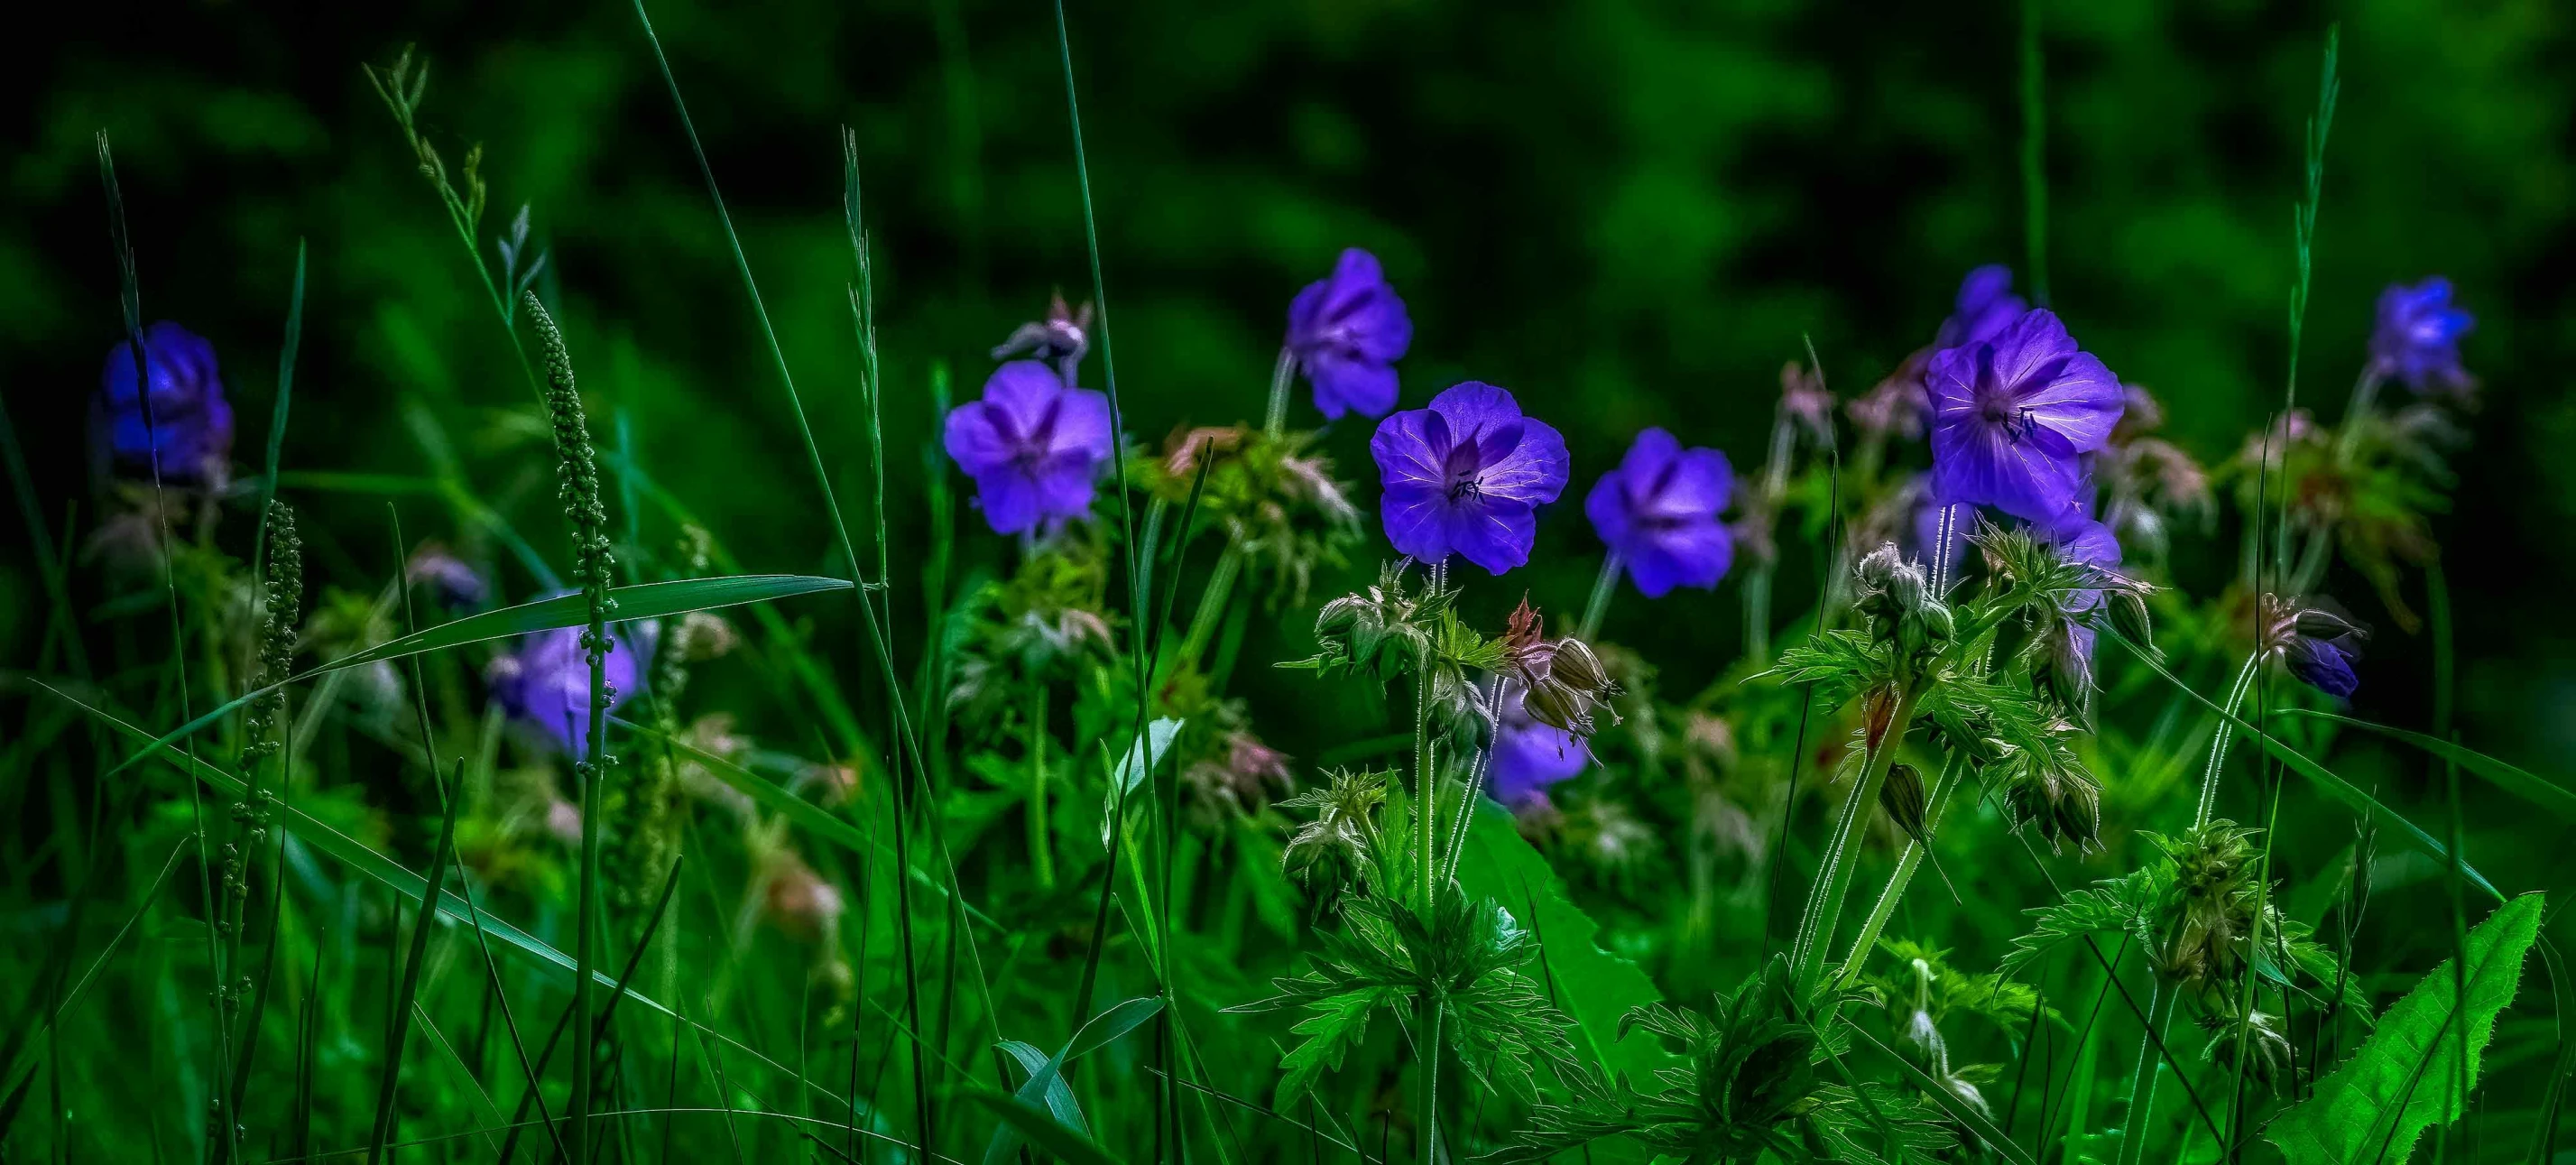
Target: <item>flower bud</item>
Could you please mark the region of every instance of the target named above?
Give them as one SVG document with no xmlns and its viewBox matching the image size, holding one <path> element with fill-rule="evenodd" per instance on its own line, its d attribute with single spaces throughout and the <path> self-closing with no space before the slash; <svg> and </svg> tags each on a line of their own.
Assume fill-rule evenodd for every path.
<svg viewBox="0 0 2576 1165">
<path fill-rule="evenodd" d="M 2123 638 L 2146 650 L 2153 650 L 2150 614 L 2142 592 L 2127 588 L 2113 588 L 2104 592 L 2109 620 L 2112 629 Z"/>
<path fill-rule="evenodd" d="M 1908 612 L 1919 610 L 1927 600 L 1929 589 L 1928 579 L 1920 565 L 1904 562 L 1888 572 L 1884 585 L 1887 592 L 1901 610 Z"/>
<path fill-rule="evenodd" d="M 1595 731 L 1589 708 L 1592 701 L 1563 682 L 1550 677 L 1529 686 L 1524 696 L 1524 707 L 1536 721 L 1580 737 L 1589 737 Z"/>
<path fill-rule="evenodd" d="M 1881 786 L 1880 803 L 1890 820 L 1911 839 L 1918 844 L 1927 844 L 1925 834 L 1926 792 L 1920 771 L 1910 764 L 1899 762 L 1891 766 Z"/>
<path fill-rule="evenodd" d="M 1855 569 L 1856 577 L 1863 588 L 1869 590 L 1881 590 L 1886 588 L 1894 571 L 1904 563 L 1894 542 L 1887 542 L 1860 560 Z"/>
<path fill-rule="evenodd" d="M 1564 638 L 1556 641 L 1551 666 L 1551 675 L 1578 690 L 1595 697 L 1616 692 L 1617 688 L 1598 656 L 1587 644 L 1578 639 Z"/>
</svg>

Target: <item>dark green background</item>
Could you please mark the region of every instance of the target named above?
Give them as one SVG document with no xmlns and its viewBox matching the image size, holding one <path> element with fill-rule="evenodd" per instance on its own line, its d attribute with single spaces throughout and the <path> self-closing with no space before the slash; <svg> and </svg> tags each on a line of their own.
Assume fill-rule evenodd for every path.
<svg viewBox="0 0 2576 1165">
<path fill-rule="evenodd" d="M 1507 385 L 1570 438 L 1578 495 L 1645 423 L 1725 448 L 1749 473 L 1770 420 L 1778 368 L 1811 334 L 1837 389 L 1858 391 L 1930 334 L 1964 268 L 2024 259 L 2013 5 L 1593 4 L 1076 2 L 1070 14 L 1130 431 L 1256 416 L 1288 297 L 1352 243 L 1379 252 L 1417 322 L 1406 403 L 1468 376 Z M 218 344 L 252 464 L 265 422 L 296 239 L 311 242 L 312 285 L 288 466 L 412 474 L 425 464 L 396 404 L 418 398 L 458 442 L 477 487 L 541 531 L 550 492 L 524 422 L 531 400 L 448 227 L 358 67 L 418 40 L 434 69 L 423 120 L 452 166 L 479 140 L 493 199 L 480 245 L 530 202 L 595 410 L 624 409 L 649 465 L 757 569 L 827 570 L 827 538 L 778 388 L 633 14 L 626 6 L 188 4 L 69 8 L 0 81 L 7 173 L 0 287 L 7 398 L 51 516 L 98 512 L 81 469 L 79 412 L 119 326 L 90 134 L 113 134 L 134 224 L 147 318 L 177 318 Z M 2224 457 L 2280 398 L 2298 151 L 2325 24 L 2343 21 L 2345 94 L 2330 153 L 2303 399 L 2339 411 L 2382 284 L 2447 272 L 2480 321 L 2466 358 L 2487 384 L 2443 536 L 2459 595 L 2464 727 L 2473 743 L 2534 763 L 2576 743 L 2567 589 L 2576 496 L 2571 106 L 2576 29 L 2560 4 L 2387 1 L 2346 5 L 2044 3 L 2054 299 L 2082 343 L 2168 401 L 2174 434 L 2203 458 Z M 971 393 L 992 342 L 1088 275 L 1051 11 L 1041 3 L 662 3 L 655 14 L 838 474 L 863 466 L 838 199 L 837 126 L 857 129 L 877 234 L 899 524 L 915 531 L 929 367 L 946 359 Z M 1611 638 L 1657 641 L 1670 690 L 1695 688 L 1737 652 L 1733 590 L 1613 609 Z M 1479 600 L 1579 604 L 1598 550 L 1571 503 L 1548 515 L 1537 565 Z M 346 587 L 381 576 L 380 503 L 313 495 L 319 570 Z M 2364 669 L 2363 715 L 2424 723 L 2429 650 L 2392 631 Z M 1338 703 L 1267 701 L 1258 719 L 1293 751 L 1378 731 Z M 0 659 L 28 660 L 42 609 L 16 533 L 0 573 Z M 2208 594 L 2234 557 L 2231 531 L 2181 538 L 2184 576 Z M 1347 472 L 1366 477 L 1364 426 L 1330 435 Z M 1794 612 L 1812 591 L 1793 563 L 1780 602 Z M 2378 612 L 2357 578 L 2336 576 L 2358 610 Z M 965 553 L 998 563 L 1005 547 L 976 536 Z M 1252 656 L 1305 647 L 1294 628 Z"/>
</svg>

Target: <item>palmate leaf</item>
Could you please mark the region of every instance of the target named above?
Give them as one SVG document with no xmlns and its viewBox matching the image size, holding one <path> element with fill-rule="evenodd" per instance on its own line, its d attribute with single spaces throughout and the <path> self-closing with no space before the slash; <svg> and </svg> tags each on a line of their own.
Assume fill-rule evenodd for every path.
<svg viewBox="0 0 2576 1165">
<path fill-rule="evenodd" d="M 2060 902 L 2027 911 L 2033 919 L 2032 931 L 2016 938 L 2001 962 L 1999 972 L 2008 978 L 2058 945 L 2089 934 L 2105 932 L 2126 933 L 2142 945 L 2152 944 L 2152 920 L 2171 874 L 2161 865 L 2067 892 Z"/>
<path fill-rule="evenodd" d="M 1316 1012 L 1294 1026 L 1292 1032 L 1307 1037 L 1282 1058 L 1283 1075 L 1275 1093 L 1274 1110 L 1287 1113 L 1302 1098 L 1325 1071 L 1337 1070 L 1350 1050 L 1364 1040 L 1371 1012 L 1380 1007 L 1401 1008 L 1407 997 L 1405 992 L 1390 986 L 1371 986 L 1327 996 L 1307 1005 Z"/>
<path fill-rule="evenodd" d="M 2536 893 L 2510 899 L 2467 937 L 2467 999 L 2462 1007 L 2453 962 L 2441 962 L 2385 1014 L 2358 1053 L 2318 1084 L 2312 1097 L 2276 1118 L 2265 1134 L 2294 1165 L 2367 1165 L 2381 1161 L 2404 1162 L 2426 1126 L 2458 1119 L 2466 1102 L 2457 1088 L 2462 1040 L 2455 1025 L 2466 1023 L 2467 1081 L 2474 1088 L 2481 1054 L 2500 1014 L 2516 994 L 2522 964 L 2538 935 L 2544 898 Z"/>
</svg>

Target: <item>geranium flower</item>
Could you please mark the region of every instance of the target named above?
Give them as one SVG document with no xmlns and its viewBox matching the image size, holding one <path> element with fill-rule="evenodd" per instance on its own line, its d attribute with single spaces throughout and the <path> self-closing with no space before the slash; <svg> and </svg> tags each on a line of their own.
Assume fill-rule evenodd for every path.
<svg viewBox="0 0 2576 1165">
<path fill-rule="evenodd" d="M 147 430 L 143 396 L 138 392 L 135 362 L 129 344 L 121 340 L 108 351 L 103 368 L 101 392 L 93 409 L 93 423 L 117 463 L 148 467 L 156 461 L 162 478 L 186 482 L 221 475 L 234 438 L 234 418 L 219 376 L 216 355 L 211 343 L 171 321 L 151 324 L 144 334 L 144 360 L 149 382 L 150 423 Z"/>
<path fill-rule="evenodd" d="M 517 651 L 494 660 L 486 674 L 494 698 L 512 718 L 530 727 L 571 753 L 586 748 L 591 705 L 590 672 L 581 643 L 585 628 L 567 627 L 533 633 L 523 638 Z M 610 712 L 623 705 L 637 692 L 641 671 L 635 645 L 623 634 L 611 628 L 611 648 L 604 660 L 605 679 L 611 691 Z"/>
<path fill-rule="evenodd" d="M 1712 589 L 1730 568 L 1733 540 L 1718 516 L 1728 503 L 1732 487 L 1731 467 L 1723 452 L 1706 448 L 1684 449 L 1673 435 L 1658 427 L 1640 432 L 1619 466 L 1602 477 L 1586 498 L 1585 512 L 1644 596 L 1661 597 L 1679 585 Z"/>
<path fill-rule="evenodd" d="M 2376 324 L 2369 343 L 2373 374 L 2400 380 L 2419 393 L 2438 390 L 2460 392 L 2470 387 L 2474 381 L 2461 365 L 2457 341 L 2474 328 L 2474 316 L 2452 305 L 2452 287 L 2447 279 L 2434 275 L 2415 285 L 2391 284 L 2378 299 Z"/>
<path fill-rule="evenodd" d="M 1991 341 L 2030 309 L 2024 299 L 2011 293 L 2012 273 L 2006 265 L 1994 264 L 1973 268 L 1963 279 L 1955 298 L 1954 310 L 1937 331 L 1933 346 L 1936 351 Z"/>
<path fill-rule="evenodd" d="M 1398 412 L 1380 423 L 1370 447 L 1382 474 L 1382 521 L 1395 549 L 1429 564 L 1457 554 L 1497 575 L 1526 563 L 1535 535 L 1535 507 L 1558 499 L 1568 479 L 1568 456 L 1562 435 L 1550 425 L 1524 416 L 1508 390 L 1471 380 L 1444 391 L 1425 409 Z"/>
<path fill-rule="evenodd" d="M 2352 665 L 2369 633 L 2365 627 L 2328 607 L 2264 596 L 2264 650 L 2280 656 L 2293 676 L 2322 692 L 2346 700 L 2358 689 L 2359 679 Z"/>
<path fill-rule="evenodd" d="M 1045 519 L 1078 517 L 1089 512 L 1098 465 L 1110 457 L 1112 436 L 1107 399 L 1100 392 L 1069 387 L 1055 370 L 1036 360 L 1020 360 L 1002 364 L 987 381 L 982 399 L 957 406 L 946 418 L 946 451 L 976 483 L 978 499 L 990 528 L 1000 534 L 1031 532 Z"/>
<path fill-rule="evenodd" d="M 1367 251 L 1353 248 L 1343 251 L 1332 275 L 1303 289 L 1290 303 L 1286 347 L 1314 388 L 1314 403 L 1328 420 L 1354 411 L 1369 417 L 1383 416 L 1397 404 L 1398 378 L 1391 364 L 1408 350 L 1412 329 L 1405 305 L 1385 279 L 1378 260 Z"/>
<path fill-rule="evenodd" d="M 1991 340 L 1945 350 L 1932 357 L 1927 376 L 1934 412 L 1932 437 L 1935 495 L 1946 503 L 1992 504 L 2015 516 L 2042 522 L 2053 521 L 2075 500 L 2084 474 L 2078 456 L 2102 447 L 2125 407 L 2121 385 L 2100 360 L 2078 348 L 2054 313 L 2041 308 L 2026 313 Z"/>
</svg>

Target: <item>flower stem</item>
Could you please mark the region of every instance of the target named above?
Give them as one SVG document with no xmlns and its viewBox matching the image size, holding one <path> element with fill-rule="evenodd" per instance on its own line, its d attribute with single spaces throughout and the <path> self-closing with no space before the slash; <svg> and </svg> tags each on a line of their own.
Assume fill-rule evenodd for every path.
<svg viewBox="0 0 2576 1165">
<path fill-rule="evenodd" d="M 1042 684 L 1033 691 L 1028 715 L 1027 746 L 1031 785 L 1027 806 L 1027 828 L 1036 877 L 1041 888 L 1052 889 L 1055 881 L 1051 845 L 1047 795 L 1048 775 L 1044 752 L 1047 736 L 1048 692 Z"/>
<path fill-rule="evenodd" d="M 1847 899 L 1861 826 L 1879 796 L 1888 770 L 1907 733 L 1919 693 L 1912 683 L 1899 686 L 1888 720 L 1839 819 L 1835 836 L 1821 866 L 1794 946 L 1793 965 L 1803 983 L 1815 981 L 1821 973 L 1826 952 Z"/>
<path fill-rule="evenodd" d="M 2161 1066 L 2157 1056 L 2157 1048 L 2168 1028 L 2181 992 L 2177 989 L 2166 990 L 2160 982 L 2151 980 L 2148 1031 L 2142 1035 L 2136 1071 L 2133 1076 L 2130 1095 L 2123 1119 L 2124 1132 L 2117 1165 L 2141 1165 L 2148 1121 L 2152 1113 L 2157 1080 Z"/>
<path fill-rule="evenodd" d="M 1288 395 L 1297 363 L 1291 350 L 1283 346 L 1278 356 L 1271 383 L 1264 426 L 1264 435 L 1275 438 L 1284 432 L 1288 402 Z"/>
<path fill-rule="evenodd" d="M 1434 914 L 1434 880 L 1436 863 L 1434 851 L 1437 804 L 1428 731 L 1431 682 L 1431 652 L 1427 643 L 1418 654 L 1416 676 L 1416 706 L 1414 722 L 1415 792 L 1417 803 L 1417 864 L 1420 871 L 1421 916 L 1427 922 Z"/>
<path fill-rule="evenodd" d="M 1439 1048 L 1443 1010 L 1442 1000 L 1427 992 L 1422 1001 L 1421 1041 L 1417 1046 L 1419 1075 L 1418 1135 L 1421 1165 L 1438 1165 L 1437 1140 L 1438 1118 L 1437 1111 Z"/>
<path fill-rule="evenodd" d="M 1926 844 L 1909 843 L 1902 853 L 1896 867 L 1851 947 L 1839 978 L 1841 985 L 1848 986 L 1856 981 L 1868 955 L 1926 855 Z M 1930 798 L 1925 818 L 1926 842 L 1934 834 L 1947 800 L 1957 784 L 1962 766 L 1961 755 L 1954 753 L 1946 761 Z"/>
<path fill-rule="evenodd" d="M 2258 646 L 2241 667 L 2227 694 L 2224 706 L 2228 715 L 2221 719 L 2216 729 L 2200 795 L 2195 821 L 2196 826 L 2205 826 L 2211 817 L 2224 760 L 2231 741 L 2232 719 L 2240 709 L 2250 690 L 2263 650 Z"/>
<path fill-rule="evenodd" d="M 1576 637 L 1588 641 L 1596 635 L 1621 576 L 1623 564 L 1618 552 L 1614 549 L 1606 551 L 1601 568 L 1586 604 L 1582 617 L 1576 631 Z"/>
</svg>

